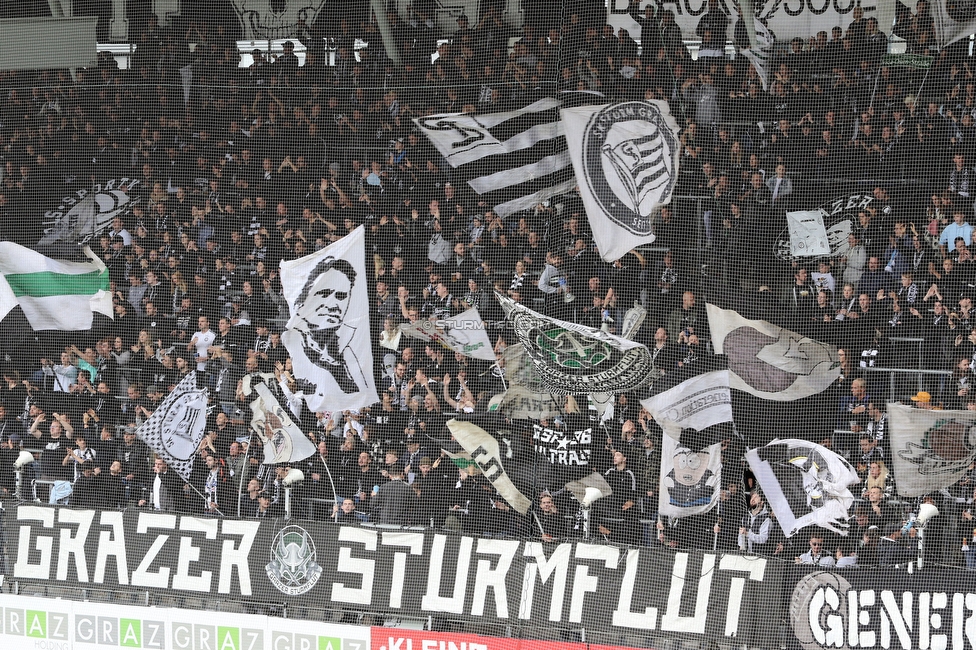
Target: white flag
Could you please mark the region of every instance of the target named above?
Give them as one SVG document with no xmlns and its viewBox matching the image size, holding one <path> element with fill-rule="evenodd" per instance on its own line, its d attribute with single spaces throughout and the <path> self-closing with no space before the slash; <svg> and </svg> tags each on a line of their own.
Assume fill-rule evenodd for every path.
<svg viewBox="0 0 976 650">
<path fill-rule="evenodd" d="M 838 454 L 820 445 L 806 441 L 792 439 L 780 440 L 776 439 L 763 447 L 747 451 L 746 458 L 764 493 L 786 537 L 790 537 L 804 527 L 815 524 L 846 536 L 850 509 L 855 499 L 848 487 L 860 482 L 856 470 Z"/>
<path fill-rule="evenodd" d="M 365 229 L 361 226 L 349 235 L 313 254 L 299 259 L 280 262 L 281 282 L 291 315 L 281 339 L 292 359 L 299 390 L 312 411 L 337 411 L 362 408 L 378 401 L 374 377 L 369 321 L 368 279 L 365 268 Z"/>
<path fill-rule="evenodd" d="M 766 25 L 761 20 L 755 19 L 754 24 L 754 36 L 750 33 L 750 46 L 740 52 L 752 64 L 760 79 L 764 91 L 768 90 L 771 63 L 773 56 L 775 44 L 775 37 Z M 747 15 L 744 8 L 743 16 Z"/>
<path fill-rule="evenodd" d="M 735 311 L 723 309 L 708 303 L 706 307 L 712 340 L 716 353 L 727 355 L 731 387 L 748 392 L 760 398 L 778 401 L 790 401 L 814 395 L 828 388 L 839 376 L 841 370 L 836 347 L 810 338 L 764 321 L 745 319 Z"/>
<path fill-rule="evenodd" d="M 531 500 L 523 495 L 516 487 L 509 477 L 502 464 L 500 449 L 497 440 L 485 430 L 472 423 L 452 419 L 446 423 L 456 441 L 461 445 L 508 504 L 520 513 L 525 514 L 531 505 Z"/>
<path fill-rule="evenodd" d="M 401 332 L 408 337 L 438 343 L 451 350 L 465 356 L 495 362 L 496 358 L 484 323 L 476 308 L 472 308 L 451 317 L 440 320 L 423 320 L 413 324 L 408 323 L 399 325 Z"/>
<path fill-rule="evenodd" d="M 639 245 L 653 243 L 652 215 L 658 207 L 669 203 L 677 182 L 679 154 L 678 127 L 666 102 L 654 100 L 561 109 L 561 113 L 577 183 L 597 246 L 603 259 L 611 263 Z"/>
<path fill-rule="evenodd" d="M 316 447 L 294 422 L 287 410 L 283 408 L 264 382 L 256 383 L 253 387 L 259 398 L 251 402 L 250 406 L 252 411 L 251 428 L 257 433 L 263 444 L 264 457 L 263 464 L 274 464 L 299 461 L 312 456 L 316 451 Z"/>
<path fill-rule="evenodd" d="M 699 450 L 690 449 L 671 436 L 663 436 L 661 452 L 661 483 L 659 493 L 659 511 L 662 516 L 681 517 L 700 514 L 708 511 L 718 503 L 721 490 L 721 441 Z"/>
<path fill-rule="evenodd" d="M 937 44 L 942 49 L 950 44 L 968 37 L 976 32 L 976 4 L 970 0 L 932 0 L 930 3 Z"/>
<path fill-rule="evenodd" d="M 0 242 L 0 318 L 19 304 L 33 330 L 51 330 L 74 331 L 92 329 L 93 313 L 98 312 L 110 318 L 115 317 L 109 288 L 109 273 L 103 262 L 87 247 L 82 250 L 90 262 L 77 262 L 58 260 L 47 257 L 33 250 L 11 242 Z"/>
<path fill-rule="evenodd" d="M 913 408 L 895 403 L 889 403 L 887 407 L 891 453 L 890 464 L 894 474 L 898 494 L 911 497 L 920 496 L 950 486 L 965 476 L 976 459 L 976 411 L 939 411 Z"/>
<path fill-rule="evenodd" d="M 197 388 L 195 371 L 191 371 L 181 380 L 137 431 L 137 436 L 186 481 L 189 477 L 193 464 L 194 456 L 205 433 L 206 428 L 208 399 L 207 388 Z"/>
<path fill-rule="evenodd" d="M 668 436 L 678 440 L 682 429 L 691 428 L 699 431 L 717 424 L 733 421 L 729 370 L 717 370 L 693 377 L 668 390 L 648 398 L 641 400 L 641 404 L 654 418 Z"/>
</svg>

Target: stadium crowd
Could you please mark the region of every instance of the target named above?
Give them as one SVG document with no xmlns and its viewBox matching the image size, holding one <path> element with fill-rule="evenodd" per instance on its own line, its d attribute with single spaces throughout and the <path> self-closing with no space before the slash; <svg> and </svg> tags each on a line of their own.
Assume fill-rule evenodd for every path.
<svg viewBox="0 0 976 650">
<path fill-rule="evenodd" d="M 901 531 L 913 503 L 899 501 L 888 466 L 885 406 L 889 377 L 873 367 L 932 370 L 914 388 L 915 375 L 896 373 L 897 397 L 927 408 L 976 408 L 976 260 L 971 253 L 976 151 L 976 81 L 965 46 L 933 49 L 932 19 L 923 0 L 893 28 L 911 53 L 934 56 L 930 69 L 882 65 L 889 36 L 856 9 L 850 26 L 779 44 L 765 84 L 745 57 L 725 55 L 724 32 L 738 51 L 747 46 L 742 26 L 711 3 L 699 26 L 700 53 L 693 59 L 669 11 L 634 13 L 642 41 L 606 25 L 601 3 L 568 3 L 567 18 L 531 2 L 518 34 L 502 21 L 498 2 L 482 2 L 481 16 L 460 17 L 451 35 L 429 28 L 428 3 L 414 2 L 415 21 L 389 15 L 402 66 L 392 65 L 372 23 L 344 20 L 308 26 L 296 37 L 306 49 L 302 66 L 290 42 L 276 58 L 253 51 L 254 64 L 243 68 L 232 36 L 206 25 L 164 29 L 151 20 L 140 31 L 128 70 L 106 55 L 95 70 L 0 71 L 0 221 L 9 239 L 35 243 L 52 211 L 80 187 L 116 191 L 126 199 L 90 246 L 109 268 L 116 317 L 90 332 L 5 336 L 0 404 L 0 480 L 6 493 L 14 493 L 14 462 L 22 448 L 38 451 L 38 478 L 71 482 L 71 494 L 40 495 L 83 507 L 150 507 L 253 517 L 283 516 L 285 467 L 265 467 L 242 389 L 245 376 L 271 372 L 287 399 L 297 381 L 280 335 L 288 315 L 277 264 L 309 254 L 365 224 L 375 380 L 382 401 L 366 409 L 314 414 L 298 406 L 300 426 L 317 445 L 294 505 L 296 516 L 446 527 L 482 534 L 565 538 L 582 534 L 575 501 L 540 468 L 529 423 L 512 422 L 506 463 L 511 474 L 533 476 L 533 517 L 519 517 L 477 472 L 458 468 L 441 448 L 453 448 L 445 424 L 454 414 L 485 413 L 489 399 L 505 389 L 497 366 L 403 338 L 392 362 L 382 363 L 398 324 L 448 316 L 477 305 L 500 355 L 514 342 L 493 291 L 554 316 L 614 332 L 635 301 L 649 312 L 636 338 L 652 350 L 658 379 L 643 394 L 619 395 L 608 427 L 595 426 L 584 408 L 540 424 L 553 429 L 596 431 L 588 468 L 604 473 L 615 494 L 599 502 L 589 532 L 619 543 L 746 550 L 813 564 L 895 564 L 914 554 L 915 529 Z M 705 299 L 839 345 L 843 374 L 807 425 L 768 433 L 820 440 L 844 452 L 863 477 L 849 537 L 814 532 L 784 539 L 741 455 L 743 441 L 729 438 L 720 507 L 705 515 L 680 520 L 656 517 L 662 432 L 637 400 L 712 366 Z M 460 181 L 413 125 L 412 118 L 436 113 L 514 110 L 565 90 L 597 90 L 609 99 L 665 99 L 682 127 L 678 198 L 655 218 L 656 242 L 609 265 L 599 259 L 578 194 L 560 196 L 503 219 Z M 214 406 L 186 486 L 135 434 L 169 391 L 194 368 L 203 376 Z M 855 193 L 864 199 L 846 206 L 851 225 L 830 256 L 810 265 L 777 254 L 787 209 L 812 208 Z M 934 561 L 976 568 L 976 554 L 957 543 L 973 530 L 974 472 L 933 498 L 944 513 L 930 548 Z M 195 74 L 184 100 L 180 69 L 191 62 Z"/>
</svg>

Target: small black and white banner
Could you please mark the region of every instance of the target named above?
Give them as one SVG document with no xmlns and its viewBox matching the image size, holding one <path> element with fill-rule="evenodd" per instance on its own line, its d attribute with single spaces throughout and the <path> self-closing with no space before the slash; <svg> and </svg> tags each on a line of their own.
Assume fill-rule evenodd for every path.
<svg viewBox="0 0 976 650">
<path fill-rule="evenodd" d="M 717 370 L 693 377 L 670 389 L 648 398 L 643 399 L 640 403 L 654 418 L 663 431 L 675 440 L 679 440 L 682 429 L 691 428 L 699 431 L 718 424 L 733 421 L 732 404 L 728 370 Z"/>
</svg>

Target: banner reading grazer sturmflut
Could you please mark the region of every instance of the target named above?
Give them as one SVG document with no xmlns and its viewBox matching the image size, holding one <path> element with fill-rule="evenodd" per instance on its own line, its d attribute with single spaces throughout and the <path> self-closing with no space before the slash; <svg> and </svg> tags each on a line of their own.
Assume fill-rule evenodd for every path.
<svg viewBox="0 0 976 650">
<path fill-rule="evenodd" d="M 368 279 L 365 268 L 365 229 L 361 226 L 350 234 L 315 253 L 298 259 L 280 262 L 281 281 L 285 298 L 289 306 L 290 318 L 281 339 L 292 358 L 299 391 L 312 411 L 337 411 L 362 408 L 379 401 L 375 385 L 369 323 Z"/>
<path fill-rule="evenodd" d="M 645 346 L 599 330 L 541 315 L 497 292 L 496 297 L 504 309 L 525 351 L 531 358 L 545 387 L 552 393 L 566 395 L 600 392 L 617 394 L 639 388 L 652 380 L 653 359 Z"/>
<path fill-rule="evenodd" d="M 976 459 L 976 411 L 939 411 L 913 408 L 896 403 L 888 403 L 887 408 L 891 453 L 890 466 L 894 473 L 898 494 L 912 497 L 934 492 L 954 484 L 965 476 Z"/>
<path fill-rule="evenodd" d="M 717 353 L 727 355 L 731 387 L 765 399 L 780 401 L 792 401 L 817 394 L 825 390 L 835 382 L 841 371 L 836 347 L 810 338 L 765 321 L 746 319 L 734 311 L 707 304 L 706 306 L 713 345 Z"/>
<path fill-rule="evenodd" d="M 484 538 L 431 529 L 377 529 L 322 521 L 214 518 L 132 509 L 122 512 L 49 507 L 30 504 L 12 506 L 3 513 L 8 568 L 4 583 L 80 588 L 263 603 L 414 618 L 445 617 L 475 625 L 543 627 L 548 638 L 583 627 L 606 638 L 649 632 L 687 641 L 758 645 L 781 586 L 782 565 L 770 559 L 709 552 L 622 547 L 583 540 L 552 543 L 534 539 Z"/>
<path fill-rule="evenodd" d="M 655 241 L 651 223 L 652 213 L 660 206 L 669 203 L 677 181 L 679 156 L 678 127 L 666 102 L 654 100 L 561 109 L 561 114 L 566 130 L 566 138 L 580 193 L 595 240 L 602 258 L 607 261 L 615 261 L 635 247 Z"/>
</svg>

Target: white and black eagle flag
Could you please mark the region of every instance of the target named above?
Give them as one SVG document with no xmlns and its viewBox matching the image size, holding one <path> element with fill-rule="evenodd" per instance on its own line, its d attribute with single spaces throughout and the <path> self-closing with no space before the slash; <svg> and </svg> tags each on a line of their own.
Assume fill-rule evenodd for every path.
<svg viewBox="0 0 976 650">
<path fill-rule="evenodd" d="M 894 473 L 898 495 L 916 497 L 948 487 L 966 476 L 976 458 L 976 412 L 966 411 L 916 409 L 896 403 L 888 403 L 887 408 L 891 453 L 890 466 Z"/>
<path fill-rule="evenodd" d="M 284 296 L 289 306 L 290 318 L 281 339 L 293 361 L 298 388 L 311 411 L 337 411 L 362 408 L 379 401 L 375 386 L 370 336 L 368 282 L 365 266 L 365 230 L 361 226 L 338 241 L 308 256 L 280 263 L 281 280 Z"/>
<path fill-rule="evenodd" d="M 821 445 L 798 439 L 774 440 L 765 446 L 747 451 L 746 458 L 751 470 L 756 477 L 786 537 L 790 537 L 806 526 L 816 525 L 846 536 L 848 527 L 849 511 L 855 500 L 848 487 L 860 482 L 856 470 L 842 457 Z"/>
<path fill-rule="evenodd" d="M 665 101 L 629 101 L 616 104 L 563 108 L 561 112 L 566 131 L 566 137 L 581 196 L 598 249 L 603 259 L 610 262 L 615 261 L 637 246 L 653 242 L 655 238 L 651 226 L 653 213 L 658 207 L 669 203 L 678 178 L 679 146 L 678 134 L 679 128 Z"/>
<path fill-rule="evenodd" d="M 208 397 L 206 389 L 197 387 L 195 371 L 191 371 L 181 380 L 137 431 L 137 436 L 186 481 L 189 477 L 193 464 L 194 456 L 205 433 L 206 428 Z"/>
<path fill-rule="evenodd" d="M 653 359 L 645 346 L 599 330 L 541 315 L 497 292 L 496 297 L 504 309 L 525 351 L 531 358 L 546 389 L 556 395 L 576 395 L 592 393 L 604 393 L 617 394 L 630 391 L 645 385 L 652 380 Z"/>
<path fill-rule="evenodd" d="M 417 118 L 414 122 L 444 158 L 467 182 L 474 191 L 502 217 L 531 208 L 553 196 L 571 191 L 576 185 L 559 110 L 562 105 L 592 100 L 600 95 L 573 92 L 561 94 L 559 98 L 544 98 L 516 111 L 481 114 L 446 114 Z"/>
</svg>

